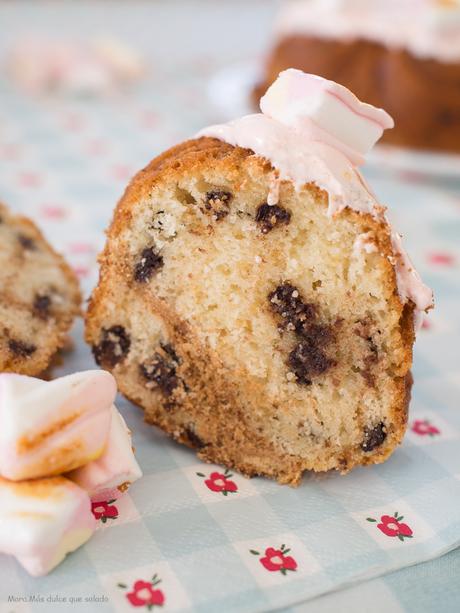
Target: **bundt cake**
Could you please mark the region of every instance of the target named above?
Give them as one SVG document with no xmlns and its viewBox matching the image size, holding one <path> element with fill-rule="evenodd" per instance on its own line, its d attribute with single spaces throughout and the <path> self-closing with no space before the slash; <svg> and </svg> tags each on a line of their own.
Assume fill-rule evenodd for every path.
<svg viewBox="0 0 460 613">
<path fill-rule="evenodd" d="M 283 483 L 298 484 L 304 470 L 345 472 L 357 465 L 383 462 L 404 436 L 410 392 L 414 320 L 432 305 L 432 295 L 412 267 L 386 217 L 355 166 L 392 121 L 384 111 L 361 103 L 345 87 L 292 69 L 283 73 L 260 102 L 263 112 L 208 129 L 156 158 L 132 180 L 116 209 L 101 260 L 100 280 L 88 306 L 86 335 L 98 364 L 114 373 L 121 392 L 144 409 L 146 422 L 159 426 L 177 440 L 196 449 L 201 459 L 227 465 L 247 475 L 266 475 Z"/>
<path fill-rule="evenodd" d="M 54 251 L 30 219 L 13 215 L 4 205 L 0 204 L 0 372 L 12 372 L 28 375 L 40 375 L 50 366 L 57 352 L 66 342 L 66 335 L 75 317 L 80 311 L 81 298 L 77 278 L 61 256 Z"/>
<path fill-rule="evenodd" d="M 410 148 L 460 153 L 460 2 L 455 0 L 319 0 L 292 0 L 283 4 L 275 26 L 274 39 L 266 61 L 261 83 L 255 88 L 255 103 L 281 71 L 291 67 L 318 74 L 343 84 L 360 98 L 387 110 L 395 119 L 397 128 L 384 134 L 382 142 Z"/>
</svg>

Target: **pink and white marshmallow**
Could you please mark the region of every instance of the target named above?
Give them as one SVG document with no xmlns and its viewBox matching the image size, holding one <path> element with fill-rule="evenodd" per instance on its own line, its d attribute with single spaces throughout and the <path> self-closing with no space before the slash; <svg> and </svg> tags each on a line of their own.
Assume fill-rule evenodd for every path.
<svg viewBox="0 0 460 613">
<path fill-rule="evenodd" d="M 260 108 L 265 115 L 304 134 L 312 140 L 326 143 L 341 151 L 356 165 L 363 165 L 365 156 L 382 136 L 384 130 L 395 126 L 393 120 L 384 110 L 360 101 L 352 92 L 342 85 L 315 75 L 307 74 L 295 69 L 289 69 L 280 73 L 277 79 L 269 88 L 260 101 Z"/>
<path fill-rule="evenodd" d="M 71 472 L 67 476 L 78 485 L 87 491 L 93 502 L 99 502 L 118 497 L 128 489 L 130 485 L 142 476 L 142 472 L 135 458 L 132 443 L 131 434 L 123 418 L 114 405 L 113 405 L 111 424 L 106 449 L 101 457 Z"/>
<path fill-rule="evenodd" d="M 12 482 L 0 477 L 0 551 L 15 556 L 19 563 L 33 576 L 40 576 L 47 573 L 64 559 L 66 555 L 79 547 L 89 539 L 96 527 L 96 521 L 91 511 L 91 504 L 88 494 L 68 479 L 59 477 L 19 482 Z"/>
<path fill-rule="evenodd" d="M 75 373 L 52 381 L 44 381 L 30 377 L 6 373 L 0 374 L 0 475 L 14 481 L 57 475 L 77 468 L 99 458 L 105 450 L 112 417 L 112 407 L 117 391 L 115 380 L 109 372 L 98 370 Z"/>
</svg>

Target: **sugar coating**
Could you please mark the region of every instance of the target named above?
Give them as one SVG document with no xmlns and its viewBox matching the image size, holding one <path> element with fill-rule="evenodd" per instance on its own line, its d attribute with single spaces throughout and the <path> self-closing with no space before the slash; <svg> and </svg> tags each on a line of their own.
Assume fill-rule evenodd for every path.
<svg viewBox="0 0 460 613">
<path fill-rule="evenodd" d="M 96 522 L 91 510 L 90 500 L 87 493 L 69 480 L 62 477 L 57 477 L 14 483 L 0 477 L 0 551 L 14 556 L 32 576 L 41 576 L 46 574 L 62 561 L 67 554 L 80 546 L 89 539 L 95 529 Z"/>
<path fill-rule="evenodd" d="M 128 489 L 130 485 L 142 476 L 142 472 L 135 458 L 132 445 L 131 434 L 123 418 L 114 405 L 110 411 L 112 413 L 110 429 L 106 447 L 101 457 L 71 472 L 67 476 L 78 485 L 87 491 L 93 502 L 104 501 L 113 498 L 117 498 Z"/>
<path fill-rule="evenodd" d="M 53 381 L 45 381 L 30 377 L 6 373 L 0 374 L 0 418 L 2 425 L 0 432 L 0 475 L 14 481 L 56 475 L 79 467 L 100 456 L 105 448 L 111 421 L 111 409 L 116 393 L 116 382 L 109 372 L 101 371 L 87 371 L 62 377 Z"/>
</svg>

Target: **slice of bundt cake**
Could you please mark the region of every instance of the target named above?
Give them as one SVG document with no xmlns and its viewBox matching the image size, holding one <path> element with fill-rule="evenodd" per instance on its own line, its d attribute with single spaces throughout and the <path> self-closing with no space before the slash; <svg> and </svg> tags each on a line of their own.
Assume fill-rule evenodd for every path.
<svg viewBox="0 0 460 613">
<path fill-rule="evenodd" d="M 65 343 L 67 333 L 75 317 L 80 311 L 81 298 L 76 277 L 63 258 L 54 251 L 30 219 L 13 215 L 4 205 L 0 204 L 0 372 L 12 372 L 28 375 L 40 375 L 49 367 L 56 353 Z"/>
<path fill-rule="evenodd" d="M 155 159 L 135 177 L 118 205 L 101 260 L 100 282 L 93 294 L 87 316 L 86 334 L 97 362 L 114 374 L 123 393 L 144 409 L 146 422 L 158 425 L 177 440 L 199 450 L 199 458 L 235 468 L 248 475 L 265 474 L 283 483 L 298 484 L 303 471 L 348 470 L 356 465 L 380 462 L 389 456 L 404 435 L 411 384 L 410 374 L 415 313 L 431 307 L 431 291 L 422 284 L 385 219 L 383 207 L 378 204 L 354 166 L 392 122 L 385 112 L 359 102 L 349 91 L 331 82 L 296 71 L 286 71 L 261 100 L 262 113 L 211 128 Z"/>
</svg>

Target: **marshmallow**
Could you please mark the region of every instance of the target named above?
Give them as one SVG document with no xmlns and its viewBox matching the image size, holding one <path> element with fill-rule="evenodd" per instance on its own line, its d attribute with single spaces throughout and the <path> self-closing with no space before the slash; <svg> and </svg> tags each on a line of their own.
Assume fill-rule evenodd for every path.
<svg viewBox="0 0 460 613">
<path fill-rule="evenodd" d="M 395 127 L 392 118 L 383 110 L 362 102 L 348 89 L 332 81 L 294 69 L 289 69 L 280 73 L 277 79 L 270 87 L 260 101 L 260 107 L 263 113 L 285 125 L 306 134 L 311 140 L 324 142 L 343 152 L 354 164 L 359 165 L 364 162 L 364 157 L 381 137 L 384 129 Z"/>
<path fill-rule="evenodd" d="M 11 50 L 7 59 L 7 67 L 14 80 L 21 86 L 33 93 L 52 92 L 56 91 L 77 95 L 94 95 L 111 92 L 141 78 L 145 69 L 143 60 L 134 50 L 115 39 L 105 37 L 84 43 L 59 39 L 30 38 L 26 40 L 19 40 Z"/>
<path fill-rule="evenodd" d="M 0 474 L 13 481 L 55 475 L 72 470 L 98 458 L 104 451 L 111 422 L 111 409 L 117 390 L 115 380 L 108 372 L 96 370 L 73 374 L 48 382 L 30 377 L 6 373 L 0 374 Z"/>
<path fill-rule="evenodd" d="M 87 491 L 93 502 L 105 501 L 114 498 L 118 498 L 120 494 L 126 491 L 131 484 L 142 476 L 142 472 L 135 458 L 132 446 L 131 434 L 123 418 L 114 405 L 113 407 L 111 425 L 106 448 L 104 454 L 97 460 L 91 462 L 82 467 L 71 472 L 67 476 Z"/>
<path fill-rule="evenodd" d="M 0 477 L 0 551 L 13 555 L 32 576 L 44 575 L 61 562 L 68 553 L 76 549 L 89 539 L 95 529 L 96 521 L 91 511 L 90 499 L 87 493 L 69 480 L 62 477 L 57 477 L 14 483 Z"/>
</svg>

